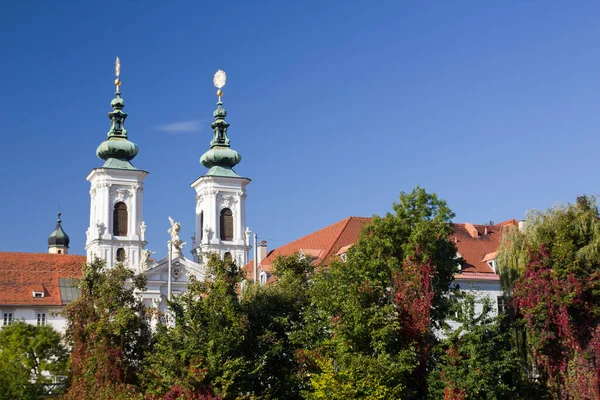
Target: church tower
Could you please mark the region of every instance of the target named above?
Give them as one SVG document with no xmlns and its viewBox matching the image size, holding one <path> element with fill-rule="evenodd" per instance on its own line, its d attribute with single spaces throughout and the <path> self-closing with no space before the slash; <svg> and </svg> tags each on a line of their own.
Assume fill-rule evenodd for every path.
<svg viewBox="0 0 600 400">
<path fill-rule="evenodd" d="M 70 240 L 68 236 L 62 228 L 61 222 L 61 214 L 59 211 L 55 230 L 49 235 L 48 240 L 48 252 L 51 254 L 68 254 Z"/>
<path fill-rule="evenodd" d="M 246 186 L 251 180 L 240 176 L 232 168 L 241 161 L 241 155 L 236 151 L 230 148 L 230 140 L 227 135 L 229 124 L 225 120 L 227 113 L 223 107 L 222 98 L 222 88 L 225 84 L 226 76 L 224 72 L 219 70 L 214 77 L 214 84 L 218 89 L 217 93 L 218 97 L 217 109 L 213 112 L 214 120 L 211 125 L 213 132 L 213 138 L 210 143 L 210 149 L 201 156 L 200 163 L 208 169 L 207 173 L 196 180 L 191 184 L 196 193 L 196 231 L 194 239 L 192 252 L 197 263 L 202 264 L 210 253 L 217 253 L 221 257 L 232 257 L 240 267 L 248 262 L 249 240 L 250 233 L 246 226 L 245 202 L 246 198 Z"/>
<path fill-rule="evenodd" d="M 117 57 L 115 70 L 116 76 L 115 82 L 116 88 L 115 98 L 111 102 L 113 111 L 108 114 L 111 124 L 107 139 L 97 147 L 97 156 L 105 161 L 102 167 L 93 169 L 86 178 L 91 184 L 90 194 L 91 198 L 90 218 L 89 227 L 86 233 L 86 250 L 88 263 L 95 258 L 105 259 L 108 267 L 112 267 L 117 262 L 122 262 L 129 267 L 137 269 L 141 260 L 141 253 L 145 246 L 145 227 L 142 217 L 142 203 L 143 181 L 148 173 L 133 166 L 130 161 L 138 154 L 138 146 L 128 140 L 128 134 L 124 124 L 127 114 L 123 112 L 124 103 L 120 91 L 120 61 Z"/>
</svg>

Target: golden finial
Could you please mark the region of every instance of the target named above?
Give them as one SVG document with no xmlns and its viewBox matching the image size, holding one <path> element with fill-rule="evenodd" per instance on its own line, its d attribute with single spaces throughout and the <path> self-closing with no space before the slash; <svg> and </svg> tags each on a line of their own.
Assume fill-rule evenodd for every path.
<svg viewBox="0 0 600 400">
<path fill-rule="evenodd" d="M 219 96 L 219 102 L 221 102 L 221 96 L 223 95 L 222 86 L 223 88 L 226 82 L 226 74 L 223 70 L 218 70 L 214 75 L 213 80 L 214 86 L 218 88 L 217 93 L 218 98 Z"/>
<path fill-rule="evenodd" d="M 119 88 L 122 83 L 119 77 L 120 75 L 120 61 L 119 57 L 116 57 L 115 66 L 115 74 L 116 78 L 114 82 L 114 83 L 116 86 L 116 91 L 118 92 L 120 91 Z"/>
</svg>

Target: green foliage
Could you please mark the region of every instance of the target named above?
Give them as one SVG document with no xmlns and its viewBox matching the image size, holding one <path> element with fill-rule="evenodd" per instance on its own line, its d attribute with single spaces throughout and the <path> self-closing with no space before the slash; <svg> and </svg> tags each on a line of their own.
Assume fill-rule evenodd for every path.
<svg viewBox="0 0 600 400">
<path fill-rule="evenodd" d="M 188 291 L 182 294 L 168 304 L 174 320 L 174 326 L 160 326 L 155 335 L 155 342 L 151 358 L 147 359 L 144 381 L 145 386 L 149 395 L 159 398 L 175 387 L 182 388 L 183 392 L 197 394 L 209 392 L 215 393 L 224 398 L 235 398 L 241 394 L 244 378 L 249 367 L 243 355 L 243 344 L 247 332 L 248 322 L 240 307 L 237 290 L 242 277 L 238 267 L 230 260 L 221 260 L 213 254 L 208 263 L 208 278 L 204 281 L 197 281 L 192 277 L 188 285 Z"/>
<path fill-rule="evenodd" d="M 311 389 L 306 391 L 308 398 L 344 397 L 361 398 L 406 398 L 423 396 L 425 392 L 425 367 L 429 349 L 434 339 L 430 329 L 443 322 L 448 306 L 446 295 L 457 266 L 456 249 L 449 239 L 452 230 L 451 219 L 454 215 L 443 200 L 417 187 L 411 194 L 401 193 L 399 201 L 393 205 L 395 214 L 388 213 L 384 218 L 375 217 L 365 229 L 357 244 L 348 251 L 346 263 L 336 262 L 316 275 L 311 293 L 313 307 L 308 317 L 306 336 L 313 339 L 304 352 L 308 365 L 314 367 L 310 373 Z M 417 315 L 412 312 L 416 300 L 424 311 Z M 337 393 L 331 392 L 334 386 L 343 391 Z M 415 330 L 414 326 L 423 327 Z"/>
<path fill-rule="evenodd" d="M 302 377 L 298 372 L 297 352 L 301 349 L 305 324 L 304 317 L 310 302 L 308 291 L 313 269 L 308 259 L 301 259 L 295 255 L 287 257 L 280 257 L 275 260 L 274 265 L 277 282 L 265 286 L 253 285 L 245 290 L 242 300 L 242 307 L 248 319 L 249 324 L 244 347 L 247 360 L 253 367 L 248 376 L 248 389 L 256 399 L 270 399 L 281 398 L 294 399 L 301 398 L 300 390 L 304 384 Z"/>
<path fill-rule="evenodd" d="M 492 305 L 488 297 L 479 298 L 474 295 L 463 292 L 456 304 L 458 308 L 455 319 L 455 328 L 446 329 L 444 339 L 434 348 L 432 370 L 428 378 L 429 388 L 428 399 L 509 399 L 516 398 L 520 367 L 514 360 L 518 358 L 511 344 L 510 334 L 502 323 L 503 316 L 491 317 Z M 482 308 L 479 312 L 477 304 Z"/>
<path fill-rule="evenodd" d="M 146 278 L 135 274 L 120 263 L 107 270 L 104 261 L 97 259 L 93 262 L 86 264 L 83 269 L 83 276 L 78 285 L 81 291 L 80 298 L 68 305 L 63 312 L 68 321 L 66 336 L 69 343 L 72 347 L 71 360 L 72 378 L 66 398 L 85 399 L 89 398 L 100 399 L 134 398 L 138 392 L 138 374 L 147 349 L 150 334 L 144 319 L 145 308 L 134 291 L 145 289 Z"/>
<path fill-rule="evenodd" d="M 67 352 L 61 341 L 61 335 L 49 326 L 35 326 L 19 321 L 0 330 L 0 389 L 0 399 L 31 398 L 37 398 L 44 392 L 43 385 L 52 382 L 51 376 L 64 376 L 68 373 L 66 364 Z"/>
<path fill-rule="evenodd" d="M 529 214 L 524 231 L 513 230 L 504 237 L 499 256 L 501 274 L 506 291 L 514 295 L 513 301 L 518 320 L 525 321 L 526 338 L 528 358 L 534 359 L 537 369 L 536 373 L 551 391 L 553 396 L 567 398 L 600 398 L 600 376 L 597 366 L 600 362 L 600 218 L 594 197 L 578 197 L 576 204 L 560 205 L 544 211 L 534 211 Z"/>
<path fill-rule="evenodd" d="M 595 273 L 600 263 L 600 221 L 595 197 L 580 196 L 577 200 L 576 204 L 558 205 L 543 211 L 531 210 L 528 214 L 523 231 L 512 227 L 503 237 L 498 257 L 499 271 L 506 291 L 510 293 L 516 281 L 523 276 L 533 257 L 532 251 L 543 249 L 548 253 L 550 266 L 559 279 L 566 279 L 571 272 L 578 275 Z"/>
</svg>

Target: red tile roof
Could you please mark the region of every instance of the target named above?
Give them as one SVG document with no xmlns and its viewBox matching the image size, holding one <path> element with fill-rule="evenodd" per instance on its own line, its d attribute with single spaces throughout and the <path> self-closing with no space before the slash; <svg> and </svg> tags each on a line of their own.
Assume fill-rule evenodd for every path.
<svg viewBox="0 0 600 400">
<path fill-rule="evenodd" d="M 495 257 L 490 258 L 498 249 L 501 240 L 503 228 L 507 224 L 486 225 L 460 224 L 456 223 L 454 226 L 454 233 L 452 237 L 455 242 L 459 253 L 465 261 L 462 267 L 462 275 L 475 273 L 496 275 L 490 266 L 486 263 Z M 478 236 L 473 238 L 472 229 L 476 229 Z"/>
<path fill-rule="evenodd" d="M 287 256 L 302 251 L 307 255 L 320 254 L 314 262 L 327 264 L 357 242 L 362 227 L 369 222 L 372 218 L 358 217 L 350 217 L 268 252 L 267 256 L 260 264 L 264 271 L 271 273 L 273 268 L 272 263 L 279 256 Z M 468 223 L 454 223 L 454 232 L 451 237 L 455 242 L 459 253 L 465 261 L 461 273 L 456 275 L 456 279 L 472 279 L 499 280 L 498 276 L 486 262 L 494 258 L 499 246 L 503 229 L 509 226 L 519 226 L 515 218 L 495 225 L 476 225 Z M 253 275 L 253 259 L 243 267 L 246 278 L 252 280 Z"/>
<path fill-rule="evenodd" d="M 85 256 L 73 255 L 37 253 L 0 252 L 0 305 L 62 305 L 59 287 L 59 278 L 76 278 L 81 277 L 83 264 L 87 261 Z M 33 291 L 43 291 L 45 297 L 33 298 Z"/>
<path fill-rule="evenodd" d="M 280 247 L 270 251 L 260 264 L 263 270 L 269 273 L 272 272 L 273 262 L 278 256 L 287 256 L 299 253 L 301 249 L 305 255 L 316 256 L 315 264 L 325 263 L 326 264 L 333 260 L 340 248 L 355 243 L 359 236 L 361 229 L 366 223 L 370 222 L 371 218 L 359 217 L 349 217 L 345 219 L 303 237 Z M 249 263 L 244 266 L 244 271 L 247 278 L 252 280 L 253 274 L 253 259 Z"/>
</svg>

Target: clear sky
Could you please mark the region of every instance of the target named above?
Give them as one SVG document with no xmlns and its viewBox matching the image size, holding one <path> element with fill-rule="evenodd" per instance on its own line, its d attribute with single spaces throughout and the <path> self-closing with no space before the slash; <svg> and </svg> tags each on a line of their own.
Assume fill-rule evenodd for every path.
<svg viewBox="0 0 600 400">
<path fill-rule="evenodd" d="M 524 217 L 527 210 L 575 200 L 577 195 L 600 193 L 599 165 L 600 119 L 600 2 L 516 1 L 169 1 L 63 1 L 3 1 L 0 14 L 1 77 L 0 126 L 2 141 L 0 251 L 47 252 L 47 235 L 53 230 L 59 203 L 65 231 L 71 236 L 71 253 L 84 254 L 85 231 L 89 221 L 89 183 L 84 179 L 90 170 L 103 164 L 94 153 L 108 132 L 114 58 L 120 56 L 129 136 L 141 149 L 132 164 L 150 172 L 145 182 L 144 210 L 149 248 L 165 256 L 169 215 L 182 223 L 182 237 L 189 242 L 194 230 L 194 193 L 189 184 L 207 171 L 197 162 L 212 138 L 210 124 L 216 100 L 212 77 L 217 68 L 228 72 L 224 97 L 232 146 L 244 156 L 235 171 L 252 179 L 247 196 L 247 224 L 273 248 L 351 215 L 368 216 L 387 212 L 400 193 L 420 185 L 446 199 L 460 222 L 484 223 Z"/>
</svg>

